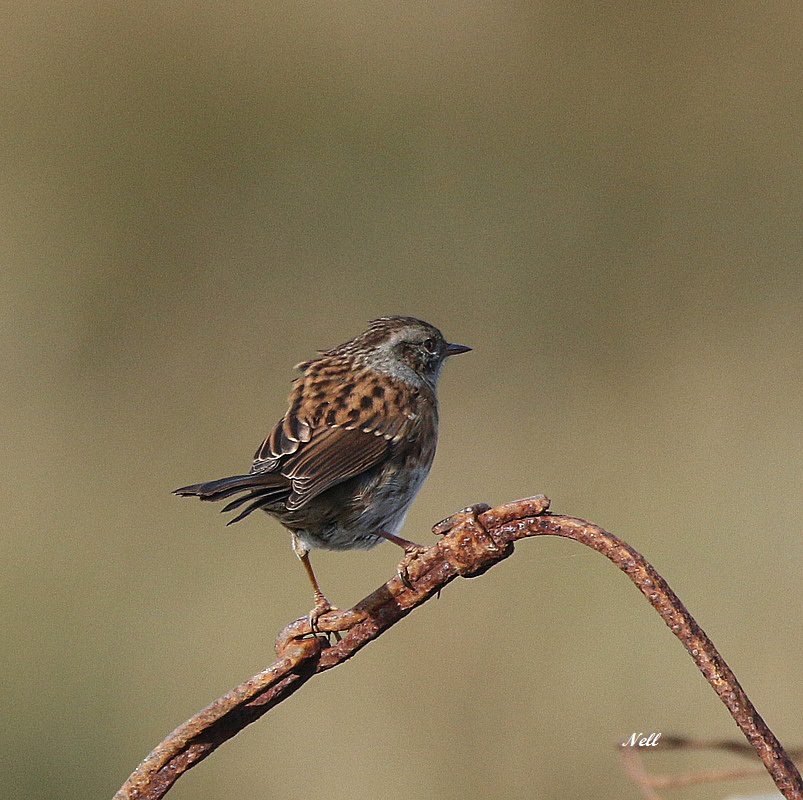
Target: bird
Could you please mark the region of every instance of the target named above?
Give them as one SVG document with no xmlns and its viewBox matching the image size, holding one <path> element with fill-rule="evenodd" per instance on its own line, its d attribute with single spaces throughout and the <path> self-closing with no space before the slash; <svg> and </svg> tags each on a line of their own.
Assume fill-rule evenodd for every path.
<svg viewBox="0 0 803 800">
<path fill-rule="evenodd" d="M 364 332 L 332 349 L 318 351 L 318 356 L 295 365 L 302 374 L 293 381 L 287 411 L 258 447 L 249 472 L 182 487 L 173 492 L 180 496 L 196 496 L 205 501 L 229 500 L 222 512 L 240 511 L 227 525 L 241 520 L 260 509 L 279 521 L 290 534 L 292 549 L 304 567 L 313 590 L 314 606 L 307 616 L 312 634 L 316 635 L 318 618 L 334 609 L 321 590 L 310 563 L 309 552 L 314 549 L 341 550 L 371 548 L 387 539 L 405 549 L 396 573 L 409 586 L 407 568 L 425 548 L 398 535 L 410 507 L 431 469 L 438 438 L 437 384 L 446 358 L 470 351 L 471 347 L 448 342 L 435 326 L 410 316 L 387 316 L 371 321 Z"/>
</svg>

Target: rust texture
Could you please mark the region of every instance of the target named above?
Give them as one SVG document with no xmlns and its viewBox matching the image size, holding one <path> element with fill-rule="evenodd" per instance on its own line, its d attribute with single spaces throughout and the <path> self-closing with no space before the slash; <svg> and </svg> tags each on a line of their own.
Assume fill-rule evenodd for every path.
<svg viewBox="0 0 803 800">
<path fill-rule="evenodd" d="M 539 535 L 555 535 L 573 539 L 603 554 L 627 574 L 683 644 L 727 708 L 787 800 L 803 800 L 803 785 L 799 772 L 745 694 L 734 675 L 700 627 L 658 573 L 635 549 L 600 527 L 580 519 L 550 514 L 548 499 L 539 495 L 492 508 L 485 504 L 476 504 L 435 525 L 433 531 L 442 537 L 409 566 L 409 587 L 397 575 L 349 610 L 330 612 L 317 620 L 318 630 L 334 636 L 312 638 L 307 617 L 297 620 L 281 630 L 276 643 L 277 659 L 271 666 L 236 687 L 173 731 L 145 758 L 115 796 L 115 800 L 158 800 L 180 776 L 256 719 L 296 691 L 314 675 L 338 665 L 441 590 L 458 576 L 475 577 L 511 554 L 516 540 Z"/>
</svg>

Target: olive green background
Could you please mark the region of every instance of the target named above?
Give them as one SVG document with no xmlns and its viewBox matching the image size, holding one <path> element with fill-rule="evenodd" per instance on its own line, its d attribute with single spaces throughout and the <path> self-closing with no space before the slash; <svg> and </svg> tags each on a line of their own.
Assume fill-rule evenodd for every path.
<svg viewBox="0 0 803 800">
<path fill-rule="evenodd" d="M 10 798 L 109 798 L 152 746 L 186 717 L 271 661 L 274 633 L 310 607 L 308 584 L 279 524 L 256 516 L 228 530 L 216 507 L 170 496 L 175 486 L 245 470 L 257 443 L 282 413 L 294 363 L 357 334 L 371 317 L 397 313 L 421 316 L 475 351 L 450 362 L 441 380 L 441 443 L 430 478 L 409 516 L 404 535 L 428 543 L 432 523 L 465 505 L 547 493 L 557 511 L 589 518 L 630 541 L 656 565 L 713 639 L 768 722 L 787 745 L 803 743 L 801 532 L 803 230 L 800 63 L 803 14 L 800 3 L 191 3 L 113 4 L 5 4 L 0 25 L 2 228 L 0 232 L 3 444 L 3 782 Z M 685 652 L 629 581 L 604 559 L 570 542 L 541 539 L 520 544 L 514 556 L 478 580 L 457 582 L 348 664 L 315 680 L 182 779 L 171 798 L 637 798 L 618 765 L 616 743 L 639 731 L 739 738 L 738 730 Z M 347 607 L 392 575 L 399 553 L 386 545 L 368 553 L 314 553 L 313 561 L 330 600 Z M 771 787 L 762 777 L 752 782 L 679 791 L 671 797 L 700 798 Z M 659 770 L 740 764 L 729 759 L 658 756 Z"/>
</svg>

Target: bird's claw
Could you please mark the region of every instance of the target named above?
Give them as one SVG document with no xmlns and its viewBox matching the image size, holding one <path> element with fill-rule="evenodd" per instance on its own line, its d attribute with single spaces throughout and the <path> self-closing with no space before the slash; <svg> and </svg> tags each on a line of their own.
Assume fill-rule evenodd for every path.
<svg viewBox="0 0 803 800">
<path fill-rule="evenodd" d="M 399 564 L 397 568 L 397 575 L 405 587 L 412 590 L 414 588 L 409 576 L 409 566 L 429 548 L 423 546 L 414 544 L 405 548 L 405 556 Z"/>
<path fill-rule="evenodd" d="M 326 637 L 328 642 L 331 634 L 333 633 L 337 641 L 341 640 L 340 634 L 336 631 L 320 631 L 318 627 L 318 621 L 321 617 L 330 612 L 338 611 L 338 607 L 332 606 L 322 595 L 316 599 L 315 607 L 311 610 L 307 616 L 311 635 L 317 638 L 320 632 Z"/>
</svg>

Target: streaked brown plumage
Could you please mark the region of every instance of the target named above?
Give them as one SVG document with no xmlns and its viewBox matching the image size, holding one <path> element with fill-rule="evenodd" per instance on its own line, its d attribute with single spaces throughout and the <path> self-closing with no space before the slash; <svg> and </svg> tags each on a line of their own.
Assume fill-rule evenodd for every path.
<svg viewBox="0 0 803 800">
<path fill-rule="evenodd" d="M 428 473 L 434 457 L 438 431 L 437 381 L 444 359 L 471 348 L 447 343 L 438 329 L 412 317 L 387 317 L 372 321 L 366 331 L 349 341 L 297 366 L 303 374 L 293 382 L 288 411 L 258 448 L 250 472 L 177 489 L 175 494 L 199 496 L 202 500 L 220 500 L 238 495 L 223 510 L 241 509 L 232 523 L 261 508 L 279 520 L 291 533 L 293 548 L 305 566 L 315 591 L 315 607 L 310 614 L 311 623 L 331 608 L 319 588 L 309 563 L 308 551 L 314 548 L 333 549 L 370 548 L 386 538 L 404 547 L 407 555 L 398 568 L 404 578 L 408 562 L 421 548 L 398 536 L 408 509 Z"/>
</svg>

